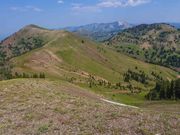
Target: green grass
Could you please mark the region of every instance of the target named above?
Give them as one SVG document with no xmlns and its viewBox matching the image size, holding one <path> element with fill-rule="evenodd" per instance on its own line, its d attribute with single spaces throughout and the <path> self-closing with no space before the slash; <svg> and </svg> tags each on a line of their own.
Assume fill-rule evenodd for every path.
<svg viewBox="0 0 180 135">
<path fill-rule="evenodd" d="M 171 100 L 164 100 L 154 101 L 150 101 L 146 99 L 145 100 L 145 95 L 149 92 L 147 91 L 142 91 L 141 93 L 137 94 L 130 94 L 132 93 L 124 94 L 117 93 L 115 94 L 112 92 L 116 91 L 108 88 L 101 87 L 99 86 L 90 88 L 88 85 L 82 84 L 78 84 L 78 85 L 86 90 L 92 91 L 97 94 L 100 95 L 101 95 L 107 99 L 109 99 L 109 100 L 125 104 L 139 107 L 143 109 L 145 109 L 162 112 L 171 112 L 178 113 L 180 111 L 179 108 L 180 102 L 178 99 L 177 101 Z"/>
<path fill-rule="evenodd" d="M 122 103 L 135 106 L 140 106 L 144 104 L 146 100 L 145 98 L 145 94 L 146 96 L 147 92 L 142 92 L 139 94 L 116 94 L 110 95 L 112 100 Z"/>
<path fill-rule="evenodd" d="M 104 78 L 110 81 L 111 82 L 115 82 L 122 81 L 122 76 L 129 68 L 133 70 L 136 66 L 141 70 L 145 71 L 147 74 L 151 74 L 152 71 L 157 72 L 162 72 L 162 76 L 172 78 L 173 78 L 178 74 L 173 71 L 167 68 L 146 63 L 132 58 L 122 54 L 120 54 L 114 51 L 109 48 L 102 45 L 100 47 L 106 52 L 97 50 L 99 45 L 95 43 L 86 40 L 84 44 L 80 43 L 82 39 L 73 35 L 69 34 L 67 36 L 58 38 L 44 47 L 33 51 L 17 58 L 15 59 L 19 62 L 17 62 L 17 66 L 20 66 L 28 70 L 28 67 L 24 65 L 33 54 L 35 52 L 39 51 L 43 49 L 47 49 L 50 50 L 58 56 L 63 60 L 63 64 L 68 68 L 66 69 L 72 68 L 82 70 L 90 73 Z"/>
<path fill-rule="evenodd" d="M 50 126 L 46 124 L 41 126 L 38 128 L 38 131 L 41 133 L 46 133 L 48 131 L 49 127 Z"/>
<path fill-rule="evenodd" d="M 150 74 L 153 72 L 157 73 L 165 79 L 174 79 L 179 74 L 174 71 L 168 68 L 147 63 L 130 57 L 121 53 L 116 52 L 112 48 L 94 43 L 94 42 L 86 40 L 75 35 L 64 32 L 65 36 L 61 36 L 62 33 L 56 35 L 53 40 L 49 42 L 42 48 L 37 49 L 18 57 L 13 60 L 16 68 L 20 68 L 22 72 L 30 72 L 28 73 L 41 72 L 35 69 L 39 67 L 35 67 L 27 66 L 28 62 L 33 57 L 34 53 L 46 50 L 50 51 L 59 58 L 63 62 L 58 62 L 48 69 L 43 67 L 43 72 L 45 72 L 48 78 L 55 79 L 66 80 L 66 81 L 73 77 L 78 81 L 82 81 L 86 82 L 82 85 L 87 85 L 86 83 L 87 78 L 81 75 L 82 71 L 103 79 L 107 80 L 112 83 L 116 83 L 120 82 L 124 85 L 123 74 L 129 69 L 134 71 L 136 66 L 140 70 L 144 71 L 146 75 L 148 75 L 152 79 L 154 77 Z M 106 93 L 113 91 L 102 87 L 94 88 L 94 86 L 91 90 L 99 94 L 102 94 L 108 98 L 112 100 L 124 103 L 138 106 L 144 103 L 144 96 L 154 85 L 156 81 L 150 80 L 148 85 L 144 85 L 135 81 L 131 81 L 131 85 L 139 87 L 144 91 L 140 94 L 129 95 L 125 94 L 118 94 Z M 137 46 L 130 46 L 134 49 L 137 49 Z M 83 40 L 86 42 L 82 43 L 82 41 Z"/>
<path fill-rule="evenodd" d="M 80 84 L 78 85 L 84 88 L 94 92 L 100 95 L 102 95 L 106 97 L 107 99 L 122 103 L 130 105 L 138 106 L 142 106 L 146 101 L 145 96 L 147 93 L 148 92 L 142 92 L 139 94 L 130 94 L 132 93 L 125 94 L 115 93 L 113 92 L 117 90 L 115 90 L 103 87 L 98 86 L 96 87 L 94 86 L 91 88 L 90 89 L 88 85 Z"/>
<path fill-rule="evenodd" d="M 62 58 L 63 58 L 65 62 L 69 64 L 70 66 L 75 68 L 76 69 L 82 69 L 80 70 L 85 71 L 93 75 L 97 75 L 103 77 L 108 80 L 111 81 L 109 80 L 113 81 L 117 81 L 118 77 L 119 77 L 117 73 L 114 76 L 113 74 L 113 70 L 110 69 L 96 61 L 92 60 L 91 58 L 84 55 L 78 54 L 74 52 L 73 53 L 71 49 L 70 51 L 65 51 L 64 53 L 64 51 L 59 53 Z"/>
</svg>

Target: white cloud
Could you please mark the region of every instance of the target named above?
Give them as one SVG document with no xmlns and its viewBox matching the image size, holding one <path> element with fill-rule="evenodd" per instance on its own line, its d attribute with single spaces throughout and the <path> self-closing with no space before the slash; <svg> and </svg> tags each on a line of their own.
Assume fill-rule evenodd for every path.
<svg viewBox="0 0 180 135">
<path fill-rule="evenodd" d="M 131 6 L 136 6 L 150 2 L 150 0 L 128 0 L 128 2 L 126 4 L 127 7 L 128 5 Z"/>
<path fill-rule="evenodd" d="M 43 10 L 37 7 L 31 6 L 27 6 L 24 8 L 34 11 L 39 12 L 43 11 Z"/>
<path fill-rule="evenodd" d="M 65 2 L 62 0 L 58 0 L 57 3 L 62 4 Z"/>
<path fill-rule="evenodd" d="M 150 2 L 150 0 L 102 0 L 95 6 L 98 6 L 103 8 L 116 7 L 114 8 L 120 7 L 135 6 L 136 6 Z"/>
<path fill-rule="evenodd" d="M 97 6 L 103 8 L 115 7 L 119 7 L 123 5 L 123 4 L 122 0 L 102 0 L 101 2 L 96 5 Z"/>
<path fill-rule="evenodd" d="M 81 4 L 75 3 L 73 3 L 72 6 L 72 10 L 79 12 L 90 12 L 88 11 L 93 12 L 99 12 L 102 10 L 98 7 L 94 6 L 85 6 Z"/>
<path fill-rule="evenodd" d="M 27 6 L 21 7 L 11 7 L 10 9 L 14 11 L 24 12 L 31 11 L 38 12 L 42 12 L 43 10 L 37 7 L 32 6 L 28 5 Z"/>
<path fill-rule="evenodd" d="M 114 8 L 125 7 L 132 6 L 132 7 L 147 3 L 151 1 L 152 0 L 99 0 L 99 2 L 97 4 L 89 6 L 84 5 L 80 4 L 73 4 L 72 9 L 78 11 L 82 12 L 83 11 L 101 11 L 101 9 L 106 8 Z"/>
</svg>

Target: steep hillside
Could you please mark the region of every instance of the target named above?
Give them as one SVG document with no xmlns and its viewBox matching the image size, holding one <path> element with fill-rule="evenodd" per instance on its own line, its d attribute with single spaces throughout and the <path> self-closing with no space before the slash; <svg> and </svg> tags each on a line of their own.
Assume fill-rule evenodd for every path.
<svg viewBox="0 0 180 135">
<path fill-rule="evenodd" d="M 83 36 L 91 39 L 97 41 L 103 41 L 108 39 L 112 37 L 118 33 L 118 32 L 130 27 L 132 27 L 132 25 L 127 23 L 128 22 L 124 22 L 118 21 L 120 22 L 116 21 L 118 22 L 106 23 L 98 23 L 90 24 L 82 26 L 76 27 L 68 27 L 63 29 L 70 31 L 71 32 L 73 32 L 81 36 Z"/>
<path fill-rule="evenodd" d="M 162 79 L 169 80 L 176 78 L 177 73 L 167 68 L 151 64 L 146 63 L 116 52 L 112 49 L 110 47 L 104 46 L 83 38 L 71 33 L 64 31 L 56 31 L 44 29 L 37 26 L 32 26 L 32 25 L 24 28 L 15 34 L 20 35 L 25 30 L 27 34 L 23 34 L 25 39 L 30 39 L 27 37 L 31 37 L 33 39 L 37 37 L 41 37 L 42 41 L 41 46 L 34 47 L 34 42 L 31 42 L 31 40 L 24 40 L 31 43 L 18 44 L 18 40 L 22 39 L 22 37 L 18 37 L 13 40 L 13 45 L 18 48 L 23 46 L 23 50 L 19 53 L 11 56 L 19 56 L 10 59 L 13 69 L 12 69 L 14 77 L 25 76 L 23 77 L 32 76 L 36 73 L 45 73 L 47 78 L 65 80 L 69 82 L 73 83 L 82 87 L 89 88 L 94 91 L 100 94 L 106 95 L 107 97 L 120 102 L 124 102 L 129 104 L 138 105 L 144 102 L 144 96 L 149 90 L 155 86 L 155 82 Z M 12 36 L 6 39 L 2 44 L 3 47 L 6 46 L 5 42 L 12 40 Z M 6 50 L 11 55 L 11 47 Z M 29 49 L 26 47 L 32 44 L 33 47 Z M 133 100 L 126 100 L 127 97 Z M 120 97 L 125 93 L 125 97 Z M 129 97 L 130 94 L 133 97 Z M 135 101 L 140 99 L 140 101 Z"/>
<path fill-rule="evenodd" d="M 6 56 L 6 59 L 9 59 L 13 57 L 18 56 L 22 54 L 30 51 L 36 48 L 40 48 L 41 47 L 53 38 L 53 36 L 57 33 L 55 32 L 54 31 L 54 35 L 50 34 L 50 30 L 45 29 L 35 25 L 28 25 L 12 35 L 3 40 L 2 41 L 0 44 L 1 48 L 0 49 L 5 52 Z"/>
<path fill-rule="evenodd" d="M 35 25 L 28 25 L 12 35 L 1 41 L 0 46 L 0 80 L 4 79 L 8 79 L 12 78 L 11 72 L 12 66 L 9 61 L 10 59 L 14 57 L 19 56 L 36 48 L 39 48 L 43 46 L 47 41 L 51 40 L 51 36 L 53 36 L 52 34 L 50 35 L 48 30 L 45 29 Z"/>
<path fill-rule="evenodd" d="M 123 52 L 129 55 L 145 61 L 170 67 L 179 71 L 180 65 L 180 31 L 178 30 L 174 27 L 168 24 L 153 24 L 149 25 L 143 24 L 129 29 L 127 29 L 110 39 L 107 43 L 109 45 L 113 45 L 116 49 L 117 51 L 122 52 Z"/>
</svg>

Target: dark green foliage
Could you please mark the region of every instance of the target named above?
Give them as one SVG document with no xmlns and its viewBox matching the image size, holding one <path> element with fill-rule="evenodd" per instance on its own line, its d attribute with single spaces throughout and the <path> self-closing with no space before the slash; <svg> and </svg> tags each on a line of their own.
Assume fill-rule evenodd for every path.
<svg viewBox="0 0 180 135">
<path fill-rule="evenodd" d="M 23 72 L 22 78 L 29 78 L 29 75 L 24 73 Z"/>
<path fill-rule="evenodd" d="M 88 83 L 90 88 L 94 85 L 96 85 L 94 76 L 90 75 L 89 74 Z"/>
<path fill-rule="evenodd" d="M 162 81 L 163 79 L 159 74 L 158 72 L 158 74 L 154 72 L 152 72 L 151 75 L 154 76 L 157 81 Z M 160 72 L 160 74 L 161 74 L 161 73 Z"/>
<path fill-rule="evenodd" d="M 12 77 L 15 78 L 40 78 L 45 79 L 45 74 L 43 73 L 38 73 L 40 74 L 34 73 L 33 75 L 25 73 L 21 73 L 23 74 L 15 72 L 14 76 Z"/>
<path fill-rule="evenodd" d="M 174 91 L 176 98 L 180 98 L 180 79 L 178 79 L 175 81 L 174 90 Z"/>
<path fill-rule="evenodd" d="M 150 91 L 146 96 L 147 99 L 150 100 L 159 100 L 166 99 L 164 100 L 169 99 L 180 99 L 180 79 L 176 79 L 178 80 L 173 81 L 175 80 L 171 81 L 161 81 L 157 82 L 155 88 Z"/>
<path fill-rule="evenodd" d="M 34 73 L 36 74 L 33 74 L 32 78 L 38 78 L 38 74 Z"/>
<path fill-rule="evenodd" d="M 11 67 L 8 65 L 2 65 L 4 66 L 0 66 L 0 80 L 3 80 L 12 79 Z"/>
<path fill-rule="evenodd" d="M 177 70 L 180 66 L 180 51 L 179 53 L 180 45 L 180 32 L 172 26 L 167 24 L 154 24 L 148 25 L 145 24 L 130 28 L 121 32 L 116 36 L 115 36 L 108 41 L 107 44 L 112 45 L 114 46 L 118 53 L 119 52 L 124 53 L 134 58 L 139 58 L 137 59 L 143 60 L 147 62 L 156 64 L 161 65 L 172 68 Z"/>
<path fill-rule="evenodd" d="M 134 80 L 141 83 L 145 84 L 149 83 L 147 82 L 148 78 L 148 77 L 143 71 L 135 72 L 129 69 L 124 75 L 124 80 L 125 82 L 129 82 L 130 80 Z"/>
<path fill-rule="evenodd" d="M 176 67 L 180 67 L 180 55 L 174 54 L 169 56 L 165 59 L 164 64 L 166 65 L 170 65 Z"/>
<path fill-rule="evenodd" d="M 45 78 L 45 74 L 44 73 L 40 73 L 39 76 L 39 78 Z"/>
<path fill-rule="evenodd" d="M 6 59 L 6 53 L 4 52 L 2 47 L 1 46 L 0 44 L 0 80 L 2 80 L 11 79 L 12 77 L 11 68 L 12 68 L 8 61 Z"/>
<path fill-rule="evenodd" d="M 12 51 L 13 57 L 16 56 L 18 56 L 22 54 L 32 50 L 33 49 L 35 49 L 43 46 L 44 44 L 42 38 L 38 37 L 29 37 L 27 38 L 21 38 L 18 42 L 16 46 L 12 47 Z"/>
<path fill-rule="evenodd" d="M 165 47 L 158 48 L 157 46 L 149 49 L 148 50 L 144 48 L 137 47 L 137 45 L 132 45 L 132 47 L 127 47 L 126 45 L 122 45 L 118 47 L 118 46 L 115 47 L 117 51 L 117 52 L 124 53 L 132 57 L 137 58 L 143 60 L 147 62 L 156 64 L 161 65 L 172 68 L 173 67 L 180 67 L 180 53 L 174 48 L 163 48 Z"/>
<path fill-rule="evenodd" d="M 75 80 L 76 82 L 76 78 L 74 77 L 70 77 L 72 78 L 67 79 L 70 83 L 74 83 Z"/>
<path fill-rule="evenodd" d="M 6 46 L 3 46 L 3 43 L 0 44 L 0 80 L 7 79 L 11 79 L 13 77 L 11 71 L 11 67 L 12 69 L 10 62 L 8 61 L 12 58 L 23 54 L 34 49 L 41 47 L 44 45 L 44 42 L 41 37 L 37 36 L 33 36 L 35 37 L 20 38 L 18 42 L 17 43 L 9 44 L 8 48 L 9 50 L 9 51 L 4 51 L 7 50 Z M 16 77 L 21 77 L 26 78 L 30 77 L 26 74 L 21 74 L 23 75 L 16 75 Z M 41 73 L 40 78 L 44 78 L 44 75 L 42 74 Z M 7 52 L 8 52 L 8 56 L 7 57 Z M 36 76 L 37 75 L 33 76 L 36 77 Z M 39 78 L 38 76 L 37 78 Z"/>
</svg>

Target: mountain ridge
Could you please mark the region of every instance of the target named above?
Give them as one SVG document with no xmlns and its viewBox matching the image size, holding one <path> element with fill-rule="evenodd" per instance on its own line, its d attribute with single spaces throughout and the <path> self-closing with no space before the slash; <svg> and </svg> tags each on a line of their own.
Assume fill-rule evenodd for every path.
<svg viewBox="0 0 180 135">
<path fill-rule="evenodd" d="M 105 23 L 95 23 L 74 27 L 67 27 L 62 29 L 64 29 L 77 34 L 85 37 L 90 38 L 93 40 L 97 41 L 101 41 L 106 40 L 111 37 L 117 34 L 117 32 L 133 26 L 133 25 L 128 23 L 124 21 L 115 21 L 117 22 Z"/>
</svg>

